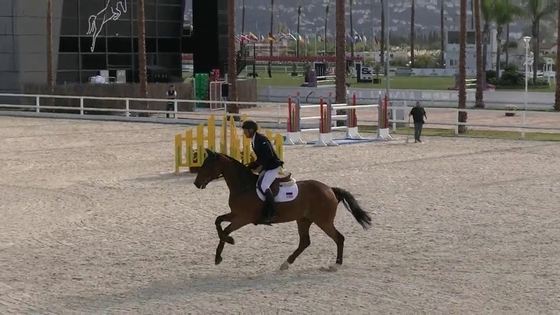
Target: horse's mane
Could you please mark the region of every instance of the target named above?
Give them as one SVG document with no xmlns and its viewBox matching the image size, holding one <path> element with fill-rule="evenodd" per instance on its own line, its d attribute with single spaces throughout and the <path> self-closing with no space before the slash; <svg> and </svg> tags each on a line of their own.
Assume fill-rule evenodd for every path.
<svg viewBox="0 0 560 315">
<path fill-rule="evenodd" d="M 226 154 L 221 153 L 217 153 L 230 161 L 231 161 L 234 166 L 236 171 L 239 176 L 239 179 L 241 183 L 246 184 L 244 183 L 255 185 L 258 178 L 258 175 L 253 173 L 249 168 L 239 161 L 230 156 Z"/>
</svg>

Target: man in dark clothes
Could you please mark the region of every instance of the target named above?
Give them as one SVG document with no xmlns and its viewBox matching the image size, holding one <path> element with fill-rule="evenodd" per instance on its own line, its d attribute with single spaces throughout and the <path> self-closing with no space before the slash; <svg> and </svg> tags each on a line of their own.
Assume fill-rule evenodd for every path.
<svg viewBox="0 0 560 315">
<path fill-rule="evenodd" d="M 273 183 L 282 167 L 284 162 L 280 160 L 271 143 L 266 136 L 258 132 L 258 125 L 253 121 L 245 121 L 242 125 L 242 127 L 245 137 L 250 138 L 253 150 L 257 158 L 256 161 L 250 163 L 247 167 L 250 169 L 254 169 L 261 165 L 262 169 L 259 177 L 260 185 L 260 190 L 266 198 L 263 214 L 262 223 L 268 224 L 274 221 L 277 217 L 275 206 L 274 196 L 270 188 L 271 184 Z"/>
<path fill-rule="evenodd" d="M 419 142 L 423 142 L 420 139 L 421 134 L 423 126 L 424 123 L 426 122 L 423 120 L 428 118 L 424 109 L 421 105 L 420 102 L 416 102 L 416 107 L 412 108 L 409 114 L 409 116 L 413 116 L 414 128 L 414 133 L 415 143 Z"/>
</svg>

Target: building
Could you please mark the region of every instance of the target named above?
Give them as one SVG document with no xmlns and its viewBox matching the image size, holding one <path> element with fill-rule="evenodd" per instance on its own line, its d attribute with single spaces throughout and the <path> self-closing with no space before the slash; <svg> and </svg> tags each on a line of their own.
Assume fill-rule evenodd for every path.
<svg viewBox="0 0 560 315">
<path fill-rule="evenodd" d="M 128 83 L 138 80 L 137 0 L 52 0 L 53 26 L 53 48 L 55 79 L 57 84 L 84 82 L 101 73 L 111 81 L 116 79 L 118 70 L 123 70 L 119 79 Z M 47 11 L 46 1 L 28 0 L 1 0 L 0 5 L 0 90 L 18 90 L 21 85 L 27 83 L 46 84 L 47 59 L 46 54 L 47 33 L 46 20 Z M 184 0 L 145 0 L 145 26 L 147 61 L 149 68 L 167 72 L 171 76 L 181 77 L 181 42 L 183 31 Z"/>
<path fill-rule="evenodd" d="M 446 33 L 446 47 L 445 51 L 446 69 L 458 71 L 460 46 L 460 31 L 447 30 Z M 475 31 L 467 31 L 466 60 L 466 65 L 467 75 L 471 76 L 476 74 L 476 42 Z M 495 30 L 492 30 L 487 43 L 488 45 L 487 53 L 485 57 L 486 59 L 487 69 L 492 69 L 493 61 L 493 54 L 497 51 Z"/>
</svg>

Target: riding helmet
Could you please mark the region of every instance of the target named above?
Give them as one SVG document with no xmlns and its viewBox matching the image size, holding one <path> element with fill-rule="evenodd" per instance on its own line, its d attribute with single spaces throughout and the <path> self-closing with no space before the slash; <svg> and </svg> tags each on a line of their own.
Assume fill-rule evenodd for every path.
<svg viewBox="0 0 560 315">
<path fill-rule="evenodd" d="M 242 129 L 251 130 L 251 129 L 255 131 L 258 130 L 258 126 L 257 123 L 251 120 L 246 120 L 248 121 L 243 122 L 242 127 Z"/>
</svg>

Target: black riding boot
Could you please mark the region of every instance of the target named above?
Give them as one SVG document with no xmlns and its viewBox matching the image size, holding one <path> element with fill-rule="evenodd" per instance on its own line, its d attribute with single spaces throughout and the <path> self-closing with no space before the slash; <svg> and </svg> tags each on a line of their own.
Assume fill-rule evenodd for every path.
<svg viewBox="0 0 560 315">
<path fill-rule="evenodd" d="M 274 195 L 270 189 L 267 189 L 265 192 L 266 202 L 265 200 L 265 205 L 263 213 L 263 223 L 267 224 L 272 222 L 277 219 L 277 215 L 275 207 Z"/>
</svg>

